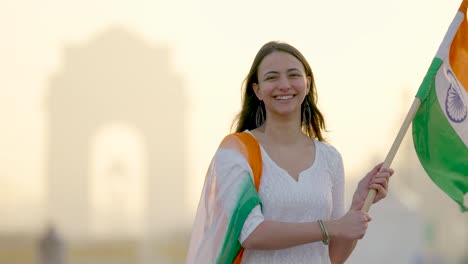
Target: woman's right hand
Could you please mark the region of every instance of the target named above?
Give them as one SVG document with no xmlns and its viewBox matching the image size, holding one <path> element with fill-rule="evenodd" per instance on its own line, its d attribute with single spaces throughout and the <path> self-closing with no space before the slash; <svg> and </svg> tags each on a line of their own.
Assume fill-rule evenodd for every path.
<svg viewBox="0 0 468 264">
<path fill-rule="evenodd" d="M 325 222 L 331 239 L 335 238 L 339 238 L 349 240 L 361 239 L 365 234 L 368 226 L 368 222 L 371 221 L 371 217 L 367 213 L 360 210 L 350 210 L 341 218 L 336 220 Z"/>
</svg>

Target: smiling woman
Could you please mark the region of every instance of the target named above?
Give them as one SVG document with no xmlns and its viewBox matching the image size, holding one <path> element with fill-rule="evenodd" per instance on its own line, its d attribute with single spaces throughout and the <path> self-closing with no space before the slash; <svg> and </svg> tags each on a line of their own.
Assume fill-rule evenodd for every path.
<svg viewBox="0 0 468 264">
<path fill-rule="evenodd" d="M 352 252 L 358 239 L 364 236 L 370 219 L 369 215 L 361 210 L 364 200 L 371 188 L 378 191 L 374 203 L 386 196 L 389 178 L 394 172 L 390 169 L 381 169 L 381 165 L 377 165 L 362 179 L 355 192 L 350 210 L 345 214 L 344 199 L 344 175 L 341 155 L 334 147 L 324 142 L 322 132 L 325 128 L 324 118 L 316 106 L 317 98 L 311 67 L 299 51 L 291 45 L 280 42 L 269 42 L 262 47 L 255 58 L 244 84 L 243 106 L 235 124 L 237 133 L 229 135 L 223 140 L 210 165 L 201 197 L 191 237 L 186 263 L 343 263 Z"/>
<path fill-rule="evenodd" d="M 301 104 L 305 96 L 309 91 L 311 78 L 307 76 L 301 63 L 293 56 L 285 52 L 275 52 L 263 60 L 259 68 L 258 73 L 259 78 L 258 83 L 254 83 L 252 87 L 258 100 L 265 104 L 264 108 L 267 116 L 273 117 L 284 115 L 294 115 L 301 111 Z M 260 84 L 263 88 L 260 89 Z"/>
<path fill-rule="evenodd" d="M 325 122 L 322 114 L 316 106 L 317 98 L 317 94 L 312 70 L 309 64 L 302 54 L 295 48 L 290 45 L 275 42 L 271 42 L 264 45 L 255 58 L 253 62 L 250 70 L 244 82 L 243 108 L 237 118 L 236 128 L 236 132 L 241 132 L 247 129 L 251 130 L 261 126 L 265 122 L 266 108 L 263 92 L 271 90 L 277 85 L 281 85 L 275 92 L 274 96 L 282 95 L 280 96 L 288 95 L 287 92 L 301 102 L 303 101 L 300 111 L 302 111 L 300 126 L 308 136 L 323 140 L 322 130 L 325 130 Z M 265 86 L 260 92 L 260 85 Z M 288 91 L 292 87 L 296 89 Z M 284 66 L 281 62 L 285 62 Z M 288 99 L 284 97 L 280 99 Z"/>
</svg>

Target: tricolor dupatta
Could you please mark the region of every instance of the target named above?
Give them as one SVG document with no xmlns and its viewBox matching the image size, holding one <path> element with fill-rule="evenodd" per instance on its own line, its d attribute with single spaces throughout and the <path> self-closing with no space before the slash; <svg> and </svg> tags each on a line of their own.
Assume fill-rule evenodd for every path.
<svg viewBox="0 0 468 264">
<path fill-rule="evenodd" d="M 186 260 L 186 264 L 212 264 L 241 263 L 243 249 L 238 239 L 246 219 L 253 208 L 261 203 L 258 192 L 262 171 L 262 163 L 260 147 L 257 141 L 249 132 L 229 134 L 222 141 L 209 167 L 199 203 L 191 236 L 189 248 Z"/>
</svg>

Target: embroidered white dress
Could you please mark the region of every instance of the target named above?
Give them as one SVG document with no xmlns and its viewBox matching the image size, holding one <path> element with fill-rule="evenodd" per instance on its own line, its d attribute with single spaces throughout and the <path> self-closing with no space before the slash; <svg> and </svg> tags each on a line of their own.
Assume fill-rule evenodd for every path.
<svg viewBox="0 0 468 264">
<path fill-rule="evenodd" d="M 331 145 L 315 140 L 315 160 L 311 166 L 299 174 L 298 181 L 291 177 L 285 170 L 281 168 L 270 158 L 265 150 L 261 147 L 263 171 L 259 191 L 259 195 L 262 202 L 262 208 L 256 206 L 249 215 L 245 223 L 239 239 L 241 243 L 249 236 L 262 221 L 305 222 L 316 221 L 320 219 L 325 220 L 336 219 L 344 215 L 344 175 L 342 158 L 338 151 Z M 328 247 L 321 242 L 316 242 L 278 250 L 260 250 L 246 249 L 244 253 L 242 263 L 247 264 L 270 264 L 279 263 L 283 264 L 292 263 L 296 264 L 305 263 L 312 263 L 317 264 L 330 263 L 328 251 Z"/>
</svg>

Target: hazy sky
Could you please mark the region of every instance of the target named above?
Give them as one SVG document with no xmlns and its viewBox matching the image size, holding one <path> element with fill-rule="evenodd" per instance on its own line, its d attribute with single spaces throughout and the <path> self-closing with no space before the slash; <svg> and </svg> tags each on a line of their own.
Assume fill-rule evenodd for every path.
<svg viewBox="0 0 468 264">
<path fill-rule="evenodd" d="M 461 0 L 392 0 L 319 1 L 313 0 L 268 1 L 244 0 L 231 1 L 209 0 L 187 1 L 176 0 L 168 1 L 46 1 L 0 0 L 0 31 L 2 38 L 0 46 L 0 158 L 0 207 L 5 208 L 40 203 L 43 187 L 42 179 L 45 148 L 44 92 L 51 76 L 61 67 L 64 47 L 85 43 L 107 28 L 118 25 L 137 33 L 149 43 L 170 48 L 175 70 L 184 78 L 190 122 L 187 134 L 189 142 L 188 151 L 189 199 L 198 198 L 206 168 L 219 142 L 229 131 L 231 122 L 240 105 L 240 85 L 258 49 L 268 40 L 283 40 L 299 48 L 309 61 L 314 71 L 319 97 L 319 107 L 323 110 L 331 132 L 327 134 L 329 141 L 341 151 L 347 172 L 370 166 L 369 161 L 377 158 L 383 160 L 393 140 L 416 91 L 445 33 L 457 10 Z"/>
</svg>

